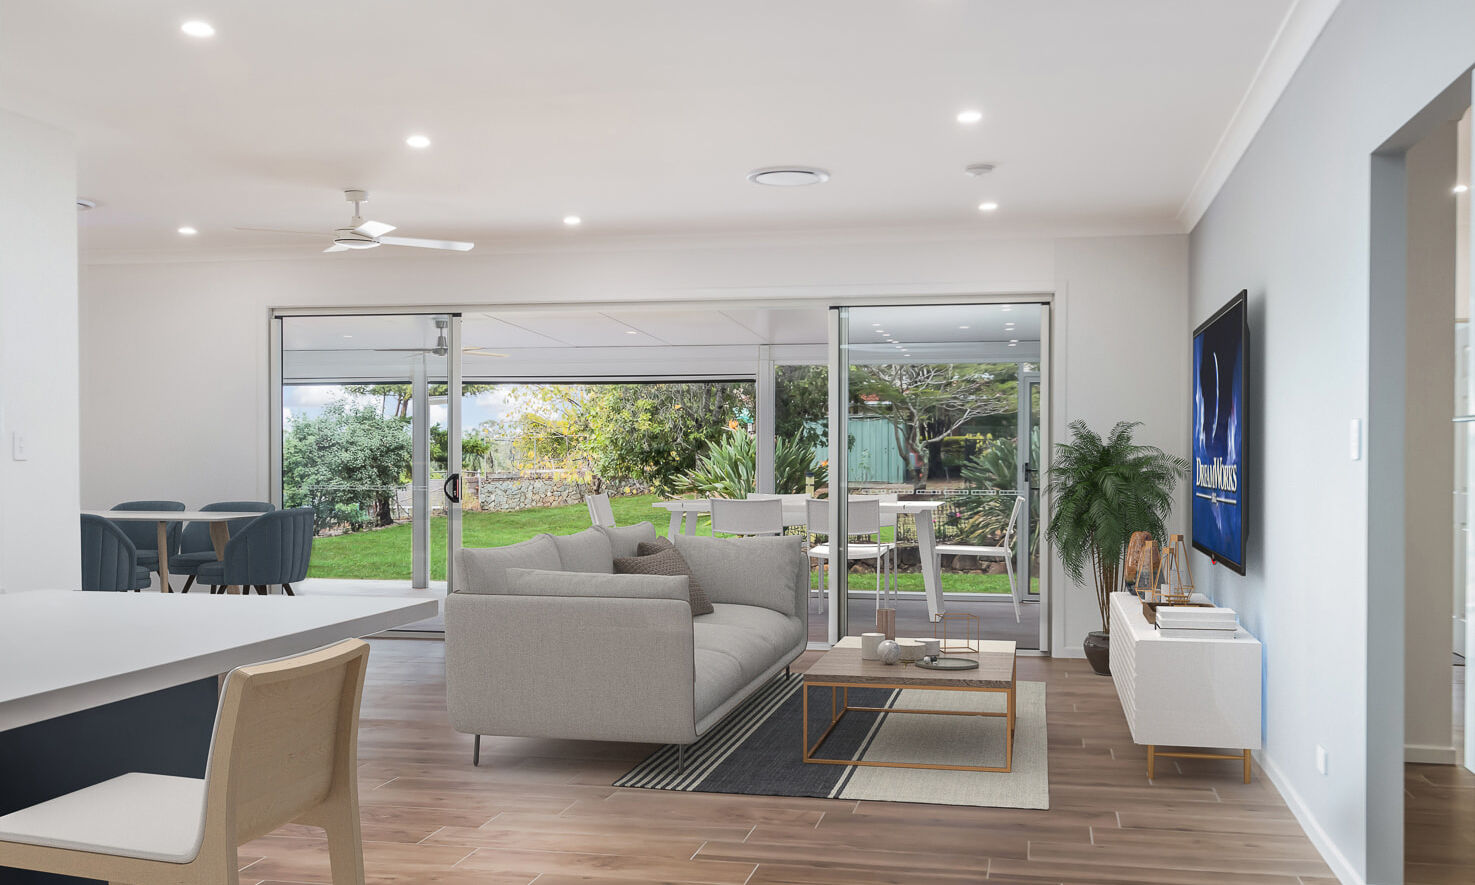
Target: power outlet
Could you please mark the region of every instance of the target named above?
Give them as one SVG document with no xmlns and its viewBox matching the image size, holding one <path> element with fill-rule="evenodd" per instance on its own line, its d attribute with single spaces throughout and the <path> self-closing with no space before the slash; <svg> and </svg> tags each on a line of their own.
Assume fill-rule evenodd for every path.
<svg viewBox="0 0 1475 885">
<path fill-rule="evenodd" d="M 1323 746 L 1317 745 L 1315 749 L 1315 762 L 1317 771 L 1324 776 L 1328 774 L 1328 752 Z"/>
</svg>

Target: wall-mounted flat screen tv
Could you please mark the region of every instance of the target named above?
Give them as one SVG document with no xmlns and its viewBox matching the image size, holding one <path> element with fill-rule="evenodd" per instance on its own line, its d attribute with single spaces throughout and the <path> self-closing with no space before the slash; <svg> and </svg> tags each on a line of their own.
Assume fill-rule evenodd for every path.
<svg viewBox="0 0 1475 885">
<path fill-rule="evenodd" d="M 1239 574 L 1245 574 L 1246 535 L 1244 467 L 1248 370 L 1247 292 L 1243 291 L 1194 331 L 1192 353 L 1192 543 L 1195 548 Z"/>
</svg>

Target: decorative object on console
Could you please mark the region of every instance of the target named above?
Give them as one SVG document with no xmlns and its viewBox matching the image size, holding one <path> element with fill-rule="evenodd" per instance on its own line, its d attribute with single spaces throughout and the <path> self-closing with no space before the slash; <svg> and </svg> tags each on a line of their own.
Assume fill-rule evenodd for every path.
<svg viewBox="0 0 1475 885">
<path fill-rule="evenodd" d="M 1159 564 L 1157 575 L 1157 597 L 1159 601 L 1171 605 L 1187 605 L 1193 593 L 1194 585 L 1187 549 L 1183 534 L 1174 534 L 1169 536 L 1169 543 L 1165 548 Z"/>
<path fill-rule="evenodd" d="M 879 643 L 877 647 L 877 659 L 883 664 L 891 665 L 897 663 L 901 657 L 901 649 L 898 643 L 894 640 L 887 639 Z"/>
<path fill-rule="evenodd" d="M 1226 639 L 1233 638 L 1239 627 L 1236 613 L 1233 609 L 1203 605 L 1199 606 L 1163 606 L 1157 609 L 1155 623 L 1160 635 L 1165 638 L 1196 639 Z"/>
<path fill-rule="evenodd" d="M 1159 566 L 1160 554 L 1158 543 L 1150 538 L 1143 543 L 1134 568 L 1129 568 L 1127 574 L 1132 577 L 1133 590 L 1146 601 L 1155 597 L 1155 584 Z"/>
<path fill-rule="evenodd" d="M 941 652 L 941 640 L 936 638 L 928 639 L 925 638 L 920 640 L 924 646 L 924 653 L 926 656 L 935 657 L 939 656 Z"/>
<path fill-rule="evenodd" d="M 925 652 L 925 646 L 919 640 L 903 639 L 897 641 L 900 651 L 901 660 L 906 663 L 912 663 L 920 660 Z"/>
<path fill-rule="evenodd" d="M 1139 579 L 1144 548 L 1147 543 L 1153 540 L 1149 532 L 1142 531 L 1134 531 L 1130 537 L 1124 561 L 1123 576 L 1125 589 L 1141 593 L 1143 588 Z"/>
<path fill-rule="evenodd" d="M 1132 437 L 1140 422 L 1118 422 L 1104 439 L 1080 420 L 1070 423 L 1070 441 L 1057 444 L 1047 482 L 1051 511 L 1047 535 L 1072 582 L 1082 584 L 1089 569 L 1103 628 L 1082 644 L 1096 673 L 1109 675 L 1110 599 L 1119 588 L 1123 562 L 1133 533 L 1144 530 L 1154 537 L 1166 536 L 1165 520 L 1171 509 L 1175 484 L 1188 475 L 1188 461 L 1154 447 L 1135 444 Z"/>
<path fill-rule="evenodd" d="M 875 632 L 861 634 L 861 654 L 862 660 L 879 660 L 878 647 L 881 642 L 885 640 L 884 634 Z"/>
</svg>

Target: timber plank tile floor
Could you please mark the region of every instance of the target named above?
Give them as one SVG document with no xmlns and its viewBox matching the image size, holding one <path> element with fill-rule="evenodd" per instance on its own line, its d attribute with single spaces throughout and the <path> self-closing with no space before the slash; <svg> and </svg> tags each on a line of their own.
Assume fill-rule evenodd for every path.
<svg viewBox="0 0 1475 885">
<path fill-rule="evenodd" d="M 482 767 L 470 766 L 471 738 L 451 731 L 446 718 L 443 678 L 444 645 L 436 640 L 374 640 L 361 720 L 360 781 L 367 882 L 437 885 L 620 885 L 634 882 L 717 885 L 899 885 L 1154 883 L 1161 885 L 1305 885 L 1333 880 L 1275 790 L 1256 772 L 1252 785 L 1240 783 L 1237 763 L 1181 760 L 1161 764 L 1156 783 L 1145 778 L 1145 750 L 1132 744 L 1110 680 L 1093 675 L 1084 661 L 1020 658 L 1020 678 L 1047 682 L 1052 808 L 1040 811 L 809 799 L 671 793 L 613 788 L 608 784 L 651 751 L 646 745 L 484 738 Z M 251 885 L 330 885 L 325 843 L 312 828 L 288 827 L 241 847 L 241 882 Z"/>
</svg>

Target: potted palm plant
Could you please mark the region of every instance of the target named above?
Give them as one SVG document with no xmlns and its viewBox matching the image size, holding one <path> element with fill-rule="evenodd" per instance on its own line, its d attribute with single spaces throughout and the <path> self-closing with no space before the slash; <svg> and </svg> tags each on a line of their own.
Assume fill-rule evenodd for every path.
<svg viewBox="0 0 1475 885">
<path fill-rule="evenodd" d="M 1084 644 L 1086 656 L 1098 674 L 1109 675 L 1110 594 L 1117 590 L 1127 546 L 1133 531 L 1146 531 L 1160 541 L 1166 536 L 1165 521 L 1172 507 L 1172 494 L 1179 480 L 1188 476 L 1188 460 L 1168 454 L 1155 447 L 1134 444 L 1132 435 L 1141 422 L 1118 422 L 1104 439 L 1079 420 L 1069 424 L 1070 440 L 1056 445 L 1046 484 L 1051 510 L 1047 534 L 1070 580 L 1083 585 L 1088 569 L 1094 584 L 1103 630 L 1089 634 Z"/>
</svg>

